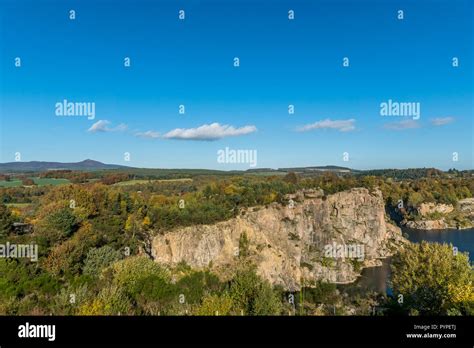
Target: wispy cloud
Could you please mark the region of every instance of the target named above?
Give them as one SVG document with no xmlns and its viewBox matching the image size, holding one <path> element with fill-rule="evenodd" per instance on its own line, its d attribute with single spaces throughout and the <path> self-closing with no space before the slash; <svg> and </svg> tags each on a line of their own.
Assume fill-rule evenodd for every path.
<svg viewBox="0 0 474 348">
<path fill-rule="evenodd" d="M 435 126 L 441 126 L 449 124 L 455 121 L 453 117 L 442 117 L 440 118 L 434 118 L 430 120 L 431 124 Z"/>
<path fill-rule="evenodd" d="M 110 127 L 108 126 L 112 123 L 110 121 L 106 120 L 100 120 L 96 122 L 88 129 L 88 132 L 96 133 L 97 132 L 107 132 L 124 131 L 127 129 L 127 125 L 126 125 L 122 123 L 115 127 Z"/>
<path fill-rule="evenodd" d="M 128 126 L 125 124 L 122 123 L 120 124 L 114 128 L 113 128 L 109 131 L 123 131 L 127 130 Z"/>
<path fill-rule="evenodd" d="M 412 129 L 419 128 L 420 126 L 418 122 L 413 120 L 403 120 L 401 121 L 383 124 L 385 129 L 395 130 L 399 130 Z"/>
<path fill-rule="evenodd" d="M 134 134 L 135 136 L 144 138 L 148 138 L 155 139 L 160 137 L 160 133 L 155 131 L 149 130 L 150 131 L 142 132 L 138 132 Z"/>
<path fill-rule="evenodd" d="M 88 130 L 88 132 L 106 132 L 107 130 L 107 125 L 111 123 L 110 122 L 106 120 L 99 120 L 91 126 Z"/>
<path fill-rule="evenodd" d="M 336 120 L 326 119 L 324 120 L 315 122 L 315 123 L 305 125 L 296 129 L 298 130 L 296 131 L 303 132 L 319 129 L 334 129 L 342 132 L 346 132 L 351 131 L 355 129 L 355 119 L 341 120 Z"/>
<path fill-rule="evenodd" d="M 190 128 L 186 129 L 182 128 L 178 128 L 170 131 L 163 135 L 163 138 L 168 139 L 193 140 L 204 141 L 212 141 L 227 137 L 237 136 L 249 134 L 257 131 L 256 127 L 252 125 L 248 125 L 243 127 L 237 128 L 233 126 L 227 125 L 221 125 L 218 123 L 213 123 L 211 124 L 205 124 L 196 128 Z"/>
</svg>

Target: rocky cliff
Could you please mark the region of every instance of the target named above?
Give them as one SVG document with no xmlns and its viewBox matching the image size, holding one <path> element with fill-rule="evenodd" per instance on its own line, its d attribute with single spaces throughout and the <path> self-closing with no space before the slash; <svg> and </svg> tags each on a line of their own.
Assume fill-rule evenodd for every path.
<svg viewBox="0 0 474 348">
<path fill-rule="evenodd" d="M 421 203 L 419 207 L 417 209 L 418 214 L 423 217 L 425 217 L 431 214 L 437 213 L 442 214 L 447 214 L 451 213 L 454 209 L 453 205 L 449 204 L 436 204 L 431 202 L 429 203 Z"/>
<path fill-rule="evenodd" d="M 448 204 L 422 203 L 417 209 L 419 219 L 410 221 L 405 220 L 401 222 L 401 224 L 413 229 L 433 230 L 448 229 L 465 229 L 474 227 L 474 198 L 467 198 L 459 201 L 456 207 L 452 205 Z"/>
<path fill-rule="evenodd" d="M 444 220 L 446 219 L 439 219 L 435 220 L 427 220 L 411 221 L 407 221 L 404 225 L 409 228 L 413 229 L 430 230 L 439 230 L 446 229 L 450 228 L 450 225 Z M 456 228 L 452 226 L 451 228 Z"/>
<path fill-rule="evenodd" d="M 182 261 L 195 268 L 209 268 L 224 278 L 229 276 L 233 265 L 244 257 L 257 264 L 257 272 L 273 284 L 283 286 L 286 290 L 297 291 L 303 285 L 309 285 L 318 279 L 339 283 L 353 282 L 360 273 L 361 268 L 376 265 L 377 259 L 389 256 L 404 243 L 400 229 L 387 222 L 381 191 L 370 192 L 362 187 L 326 196 L 301 192 L 291 197 L 290 204 L 285 206 L 275 203 L 265 207 L 247 209 L 235 218 L 211 225 L 203 225 L 181 228 L 154 237 L 152 244 L 152 254 L 157 262 L 169 265 L 175 265 Z"/>
</svg>

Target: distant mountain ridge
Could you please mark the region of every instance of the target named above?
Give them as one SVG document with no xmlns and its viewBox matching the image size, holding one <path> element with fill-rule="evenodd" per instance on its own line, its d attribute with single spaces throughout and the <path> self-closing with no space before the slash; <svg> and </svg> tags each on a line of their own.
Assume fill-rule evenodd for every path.
<svg viewBox="0 0 474 348">
<path fill-rule="evenodd" d="M 36 161 L 21 162 L 21 161 L 14 162 L 0 163 L 0 172 L 38 172 L 54 170 L 69 170 L 90 171 L 99 170 L 122 169 L 138 169 L 134 167 L 112 164 L 107 164 L 91 159 L 87 159 L 79 162 L 58 162 Z M 238 172 L 276 172 L 297 172 L 301 173 L 318 172 L 330 171 L 333 172 L 353 172 L 354 170 L 349 168 L 330 165 L 326 166 L 297 167 L 293 168 L 280 168 L 276 169 L 268 168 L 261 168 L 233 171 Z"/>
<path fill-rule="evenodd" d="M 316 166 L 300 167 L 280 168 L 276 169 L 268 168 L 262 168 L 250 169 L 246 171 L 249 172 L 291 172 L 303 173 L 312 172 L 323 172 L 327 171 L 336 172 L 355 172 L 356 170 L 346 167 L 337 166 L 333 165 L 328 165 L 326 166 Z"/>
<path fill-rule="evenodd" d="M 87 159 L 79 162 L 64 163 L 60 162 L 30 161 L 28 162 L 14 162 L 0 163 L 0 172 L 14 172 L 37 171 L 60 170 L 79 170 L 90 171 L 94 170 L 115 169 L 120 169 L 133 168 L 126 166 L 111 164 L 106 164 L 98 161 Z"/>
<path fill-rule="evenodd" d="M 87 159 L 79 162 L 52 162 L 44 161 L 14 162 L 0 163 L 0 173 L 42 172 L 47 171 L 62 170 L 83 171 L 116 170 L 147 171 L 160 170 L 166 172 L 174 171 L 179 173 L 186 172 L 198 172 L 203 171 L 207 174 L 211 173 L 253 173 L 257 174 L 260 173 L 280 175 L 286 173 L 293 172 L 303 175 L 310 175 L 318 173 L 330 172 L 338 174 L 346 174 L 384 176 L 402 179 L 405 178 L 416 178 L 435 175 L 441 175 L 444 171 L 434 168 L 423 168 L 389 169 L 361 170 L 334 165 L 318 166 L 297 167 L 279 168 L 254 168 L 245 170 L 234 170 L 188 169 L 144 168 L 105 163 L 91 159 Z M 448 174 L 457 172 L 454 168 L 447 172 Z M 474 170 L 467 170 L 466 172 L 474 175 Z"/>
<path fill-rule="evenodd" d="M 332 172 L 351 172 L 356 171 L 350 168 L 332 165 L 328 165 L 324 166 L 311 166 L 305 167 L 283 168 L 279 168 L 279 171 L 283 171 L 287 172 L 291 171 L 298 172 L 323 172 L 327 171 Z"/>
</svg>

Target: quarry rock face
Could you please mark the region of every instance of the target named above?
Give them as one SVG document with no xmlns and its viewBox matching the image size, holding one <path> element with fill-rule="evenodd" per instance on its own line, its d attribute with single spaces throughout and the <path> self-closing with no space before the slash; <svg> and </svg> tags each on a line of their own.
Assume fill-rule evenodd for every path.
<svg viewBox="0 0 474 348">
<path fill-rule="evenodd" d="M 437 220 L 428 220 L 412 221 L 408 221 L 406 224 L 407 227 L 414 229 L 431 230 L 435 230 L 446 229 L 450 227 L 446 222 L 444 219 L 439 219 Z"/>
<path fill-rule="evenodd" d="M 425 203 L 421 203 L 419 207 L 417 208 L 418 214 L 424 217 L 430 214 L 435 213 L 446 214 L 451 213 L 454 209 L 453 205 L 449 204 L 445 204 Z"/>
<path fill-rule="evenodd" d="M 474 225 L 474 198 L 467 198 L 458 201 L 458 203 L 456 207 L 450 204 L 422 203 L 417 209 L 418 215 L 422 217 L 420 220 L 408 221 L 402 221 L 401 224 L 412 229 L 432 230 L 455 229 L 463 229 L 472 228 Z M 455 219 L 451 216 L 448 215 L 454 211 L 457 215 Z M 438 218 L 434 218 L 431 214 L 438 213 Z"/>
<path fill-rule="evenodd" d="M 458 202 L 460 207 L 461 212 L 465 213 L 468 216 L 472 218 L 474 217 L 474 198 L 468 198 L 461 200 Z"/>
<path fill-rule="evenodd" d="M 258 274 L 274 285 L 280 285 L 286 290 L 295 291 L 318 280 L 340 283 L 353 282 L 360 274 L 361 267 L 375 266 L 379 260 L 392 254 L 405 243 L 399 228 L 387 222 L 382 195 L 378 190 L 371 192 L 364 188 L 357 188 L 327 196 L 316 194 L 306 194 L 293 195 L 289 204 L 285 206 L 274 202 L 267 207 L 249 208 L 244 211 L 236 218 L 210 225 L 202 225 L 180 228 L 155 236 L 152 242 L 152 254 L 156 262 L 172 266 L 184 261 L 188 265 L 197 269 L 209 268 L 224 278 L 229 277 L 233 265 L 244 258 L 256 264 Z M 244 244 L 243 239 L 249 242 Z"/>
</svg>

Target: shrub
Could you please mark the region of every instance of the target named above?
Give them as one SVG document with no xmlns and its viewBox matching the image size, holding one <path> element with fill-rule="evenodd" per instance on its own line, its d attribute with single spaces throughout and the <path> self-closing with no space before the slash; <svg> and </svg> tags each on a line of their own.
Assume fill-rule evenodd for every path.
<svg viewBox="0 0 474 348">
<path fill-rule="evenodd" d="M 115 250 L 109 246 L 104 246 L 100 248 L 94 248 L 90 249 L 88 253 L 84 262 L 83 273 L 88 275 L 95 276 L 99 276 L 102 269 L 105 268 L 114 262 L 120 260 L 121 256 L 120 252 Z"/>
<path fill-rule="evenodd" d="M 281 302 L 269 283 L 261 279 L 256 273 L 254 266 L 240 266 L 230 284 L 230 295 L 235 305 L 235 309 L 239 312 L 242 311 L 248 315 L 275 315 L 280 314 L 281 308 Z"/>
<path fill-rule="evenodd" d="M 150 259 L 144 256 L 132 256 L 120 261 L 116 262 L 110 266 L 112 271 L 113 282 L 114 284 L 123 286 L 127 292 L 132 296 L 135 296 L 137 292 L 138 286 L 141 280 L 151 277 L 155 277 L 160 278 L 167 282 L 170 282 L 169 272 Z"/>
<path fill-rule="evenodd" d="M 226 293 L 220 295 L 207 295 L 203 300 L 201 305 L 197 309 L 195 314 L 204 316 L 223 315 L 230 315 L 233 305 L 232 298 Z"/>
</svg>

